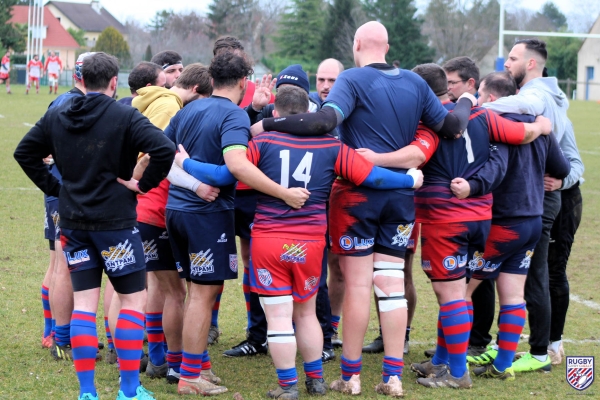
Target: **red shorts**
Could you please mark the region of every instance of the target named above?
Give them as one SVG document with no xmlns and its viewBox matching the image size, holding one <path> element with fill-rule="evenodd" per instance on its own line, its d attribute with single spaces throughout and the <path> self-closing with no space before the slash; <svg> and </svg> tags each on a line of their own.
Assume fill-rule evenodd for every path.
<svg viewBox="0 0 600 400">
<path fill-rule="evenodd" d="M 38 82 L 39 84 L 40 78 L 38 77 L 29 76 L 29 81 L 32 82 Z"/>
<path fill-rule="evenodd" d="M 282 238 L 258 237 L 253 237 L 251 241 L 250 283 L 251 291 L 261 295 L 276 296 L 292 295 L 295 302 L 304 302 L 310 299 L 317 291 L 319 286 L 326 240 L 298 240 Z"/>
<path fill-rule="evenodd" d="M 418 246 L 418 241 L 420 234 L 420 225 L 419 223 L 415 223 L 412 230 L 411 235 L 408 241 L 406 252 L 409 253 L 415 254 Z"/>
<path fill-rule="evenodd" d="M 0 73 L 0 80 L 5 80 L 9 78 L 9 74 L 7 73 Z"/>
</svg>

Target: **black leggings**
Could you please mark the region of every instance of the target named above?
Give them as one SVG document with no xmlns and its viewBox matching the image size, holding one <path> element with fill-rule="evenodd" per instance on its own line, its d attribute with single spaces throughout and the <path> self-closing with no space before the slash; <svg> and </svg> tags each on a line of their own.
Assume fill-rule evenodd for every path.
<svg viewBox="0 0 600 400">
<path fill-rule="evenodd" d="M 142 269 L 129 274 L 115 277 L 108 276 L 115 290 L 119 294 L 131 294 L 143 291 L 146 287 L 146 270 Z M 101 287 L 102 276 L 103 268 L 93 268 L 87 270 L 71 272 L 71 279 L 74 293 L 75 292 L 93 289 Z"/>
</svg>

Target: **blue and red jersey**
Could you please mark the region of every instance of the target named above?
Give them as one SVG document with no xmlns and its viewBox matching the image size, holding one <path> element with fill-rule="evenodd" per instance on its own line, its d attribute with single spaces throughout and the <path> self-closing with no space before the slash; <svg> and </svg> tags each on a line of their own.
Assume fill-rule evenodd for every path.
<svg viewBox="0 0 600 400">
<path fill-rule="evenodd" d="M 257 136 L 249 143 L 248 158 L 254 164 L 269 178 L 285 187 L 302 187 L 311 192 L 310 197 L 301 209 L 293 209 L 282 200 L 260 193 L 257 202 L 256 213 L 252 233 L 252 237 L 271 236 L 275 231 L 279 235 L 289 235 L 298 239 L 308 239 L 323 238 L 327 230 L 326 203 L 334 180 L 338 175 L 360 186 L 373 169 L 373 165 L 350 148 L 331 136 L 303 137 L 275 132 L 266 132 Z"/>
</svg>

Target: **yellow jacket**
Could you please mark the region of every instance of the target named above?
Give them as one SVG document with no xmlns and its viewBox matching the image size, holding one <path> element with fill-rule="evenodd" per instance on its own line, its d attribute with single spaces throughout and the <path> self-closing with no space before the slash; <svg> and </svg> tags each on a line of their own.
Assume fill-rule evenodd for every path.
<svg viewBox="0 0 600 400">
<path fill-rule="evenodd" d="M 172 117 L 184 106 L 179 96 L 170 90 L 157 86 L 148 86 L 137 90 L 138 96 L 134 97 L 131 105 L 136 108 L 156 126 L 164 131 L 169 124 Z"/>
</svg>

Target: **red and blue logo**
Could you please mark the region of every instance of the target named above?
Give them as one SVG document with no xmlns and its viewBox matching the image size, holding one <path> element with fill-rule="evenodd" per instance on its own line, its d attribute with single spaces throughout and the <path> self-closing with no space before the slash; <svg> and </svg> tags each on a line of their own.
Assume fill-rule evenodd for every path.
<svg viewBox="0 0 600 400">
<path fill-rule="evenodd" d="M 590 387 L 594 380 L 594 357 L 590 356 L 566 356 L 566 378 L 570 386 L 577 390 L 582 391 Z"/>
</svg>

